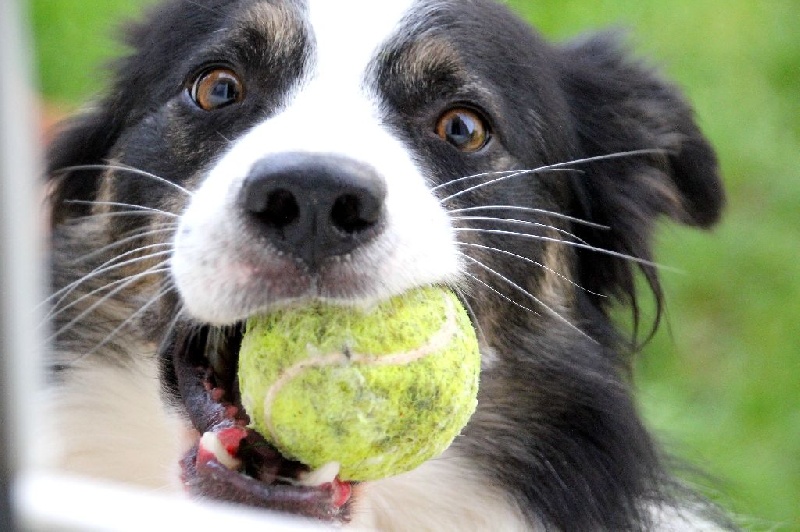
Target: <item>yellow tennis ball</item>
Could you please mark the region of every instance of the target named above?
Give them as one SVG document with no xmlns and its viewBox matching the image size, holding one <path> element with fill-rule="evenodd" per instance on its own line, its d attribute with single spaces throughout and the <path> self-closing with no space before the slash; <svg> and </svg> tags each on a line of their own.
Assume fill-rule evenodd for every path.
<svg viewBox="0 0 800 532">
<path fill-rule="evenodd" d="M 248 320 L 239 358 L 239 380 L 242 403 L 251 418 L 251 425 L 284 455 L 316 469 L 335 461 L 340 465 L 341 480 L 373 480 L 405 472 L 442 453 L 465 426 L 476 408 L 480 359 L 477 340 L 467 313 L 453 293 L 441 287 L 426 287 L 413 290 L 389 300 L 368 311 L 319 303 L 303 308 L 283 310 Z"/>
</svg>

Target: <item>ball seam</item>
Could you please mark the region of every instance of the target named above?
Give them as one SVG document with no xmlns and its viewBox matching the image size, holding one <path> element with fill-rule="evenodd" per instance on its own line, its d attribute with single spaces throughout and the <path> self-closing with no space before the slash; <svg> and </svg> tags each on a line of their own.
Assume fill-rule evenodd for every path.
<svg viewBox="0 0 800 532">
<path fill-rule="evenodd" d="M 276 443 L 280 441 L 272 420 L 272 411 L 271 406 L 283 387 L 307 369 L 328 366 L 358 363 L 374 366 L 383 366 L 409 364 L 447 347 L 458 332 L 456 308 L 449 296 L 442 294 L 445 301 L 445 320 L 441 327 L 427 339 L 425 344 L 409 351 L 380 355 L 352 352 L 345 354 L 341 352 L 334 352 L 323 355 L 305 359 L 284 370 L 268 389 L 263 402 L 264 412 L 263 418 L 265 426 L 271 435 L 272 441 Z"/>
</svg>

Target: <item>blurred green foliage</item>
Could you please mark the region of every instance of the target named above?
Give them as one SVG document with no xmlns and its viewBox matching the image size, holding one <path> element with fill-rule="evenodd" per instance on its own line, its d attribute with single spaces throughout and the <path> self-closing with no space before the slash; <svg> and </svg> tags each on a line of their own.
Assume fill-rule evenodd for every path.
<svg viewBox="0 0 800 532">
<path fill-rule="evenodd" d="M 670 449 L 716 477 L 716 482 L 698 481 L 712 497 L 741 515 L 744 525 L 754 529 L 800 529 L 800 213 L 800 2 L 789 0 L 754 2 L 747 0 L 674 0 L 667 2 L 632 0 L 513 0 L 509 2 L 551 38 L 564 39 L 592 28 L 626 27 L 631 47 L 663 69 L 682 86 L 695 106 L 698 120 L 718 151 L 730 201 L 723 223 L 709 235 L 665 223 L 659 237 L 659 262 L 681 269 L 685 274 L 662 273 L 668 304 L 667 323 L 642 356 L 637 381 L 645 414 Z"/>
<path fill-rule="evenodd" d="M 134 16 L 142 10 L 142 6 L 153 2 L 148 0 L 28 0 L 30 21 L 33 27 L 37 49 L 35 55 L 38 69 L 41 91 L 47 99 L 54 103 L 71 107 L 102 91 L 107 81 L 105 66 L 109 60 L 123 52 L 124 48 L 119 41 L 124 34 L 122 22 Z"/>
<path fill-rule="evenodd" d="M 686 273 L 662 272 L 668 300 L 668 321 L 645 351 L 636 373 L 643 411 L 669 449 L 708 472 L 715 480 L 695 480 L 705 493 L 741 515 L 747 529 L 800 529 L 800 185 L 800 2 L 793 0 L 670 0 L 509 0 L 509 4 L 530 19 L 544 34 L 559 41 L 593 29 L 615 27 L 627 29 L 631 48 L 663 69 L 682 86 L 695 105 L 700 124 L 718 149 L 730 199 L 725 220 L 711 235 L 666 224 L 659 236 L 659 260 Z M 35 35 L 42 92 L 50 100 L 71 106 L 101 90 L 106 79 L 98 65 L 123 49 L 114 43 L 120 17 L 137 12 L 148 0 L 29 0 Z"/>
</svg>

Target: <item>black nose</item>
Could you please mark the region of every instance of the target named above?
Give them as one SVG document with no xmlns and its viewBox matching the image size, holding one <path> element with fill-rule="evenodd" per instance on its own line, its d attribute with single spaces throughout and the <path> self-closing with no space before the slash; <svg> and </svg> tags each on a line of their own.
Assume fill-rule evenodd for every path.
<svg viewBox="0 0 800 532">
<path fill-rule="evenodd" d="M 240 203 L 246 215 L 277 249 L 302 259 L 313 271 L 326 258 L 350 253 L 379 234 L 383 227 L 384 215 L 385 183 L 378 173 L 369 166 L 345 157 L 327 154 L 282 153 L 267 157 L 257 162 L 246 179 L 240 194 Z"/>
</svg>

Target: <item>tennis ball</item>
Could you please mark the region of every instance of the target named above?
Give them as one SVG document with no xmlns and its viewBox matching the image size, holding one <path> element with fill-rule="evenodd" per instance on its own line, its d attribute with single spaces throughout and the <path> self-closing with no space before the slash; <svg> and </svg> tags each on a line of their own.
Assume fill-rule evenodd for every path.
<svg viewBox="0 0 800 532">
<path fill-rule="evenodd" d="M 242 403 L 251 418 L 251 426 L 286 456 L 316 469 L 332 462 L 339 463 L 341 480 L 366 481 L 403 473 L 442 453 L 462 430 L 476 408 L 480 359 L 477 340 L 467 313 L 453 293 L 441 287 L 423 287 L 395 297 L 369 310 L 316 303 L 307 307 L 282 310 L 248 320 L 239 356 L 239 381 Z"/>
</svg>

